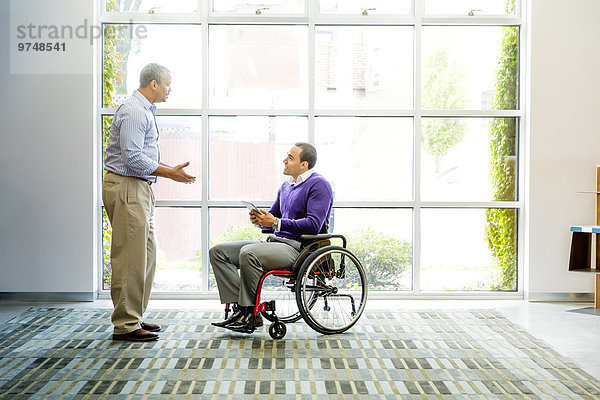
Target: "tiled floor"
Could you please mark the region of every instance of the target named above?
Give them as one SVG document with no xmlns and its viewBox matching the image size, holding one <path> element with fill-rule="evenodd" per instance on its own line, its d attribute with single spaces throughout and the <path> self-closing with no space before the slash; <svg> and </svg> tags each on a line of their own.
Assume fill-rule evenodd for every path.
<svg viewBox="0 0 600 400">
<path fill-rule="evenodd" d="M 600 360 L 597 356 L 600 352 L 600 314 L 571 312 L 592 306 L 591 304 L 567 303 L 532 303 L 520 300 L 369 300 L 367 307 L 372 310 L 391 308 L 396 309 L 496 309 L 505 315 L 509 320 L 526 328 L 532 335 L 545 341 L 561 354 L 570 358 L 593 376 L 600 379 Z M 5 322 L 32 307 L 76 307 L 113 308 L 110 300 L 100 300 L 92 303 L 38 303 L 0 302 L 0 323 Z M 215 310 L 222 309 L 216 300 L 152 300 L 148 308 L 163 309 L 192 309 Z"/>
</svg>

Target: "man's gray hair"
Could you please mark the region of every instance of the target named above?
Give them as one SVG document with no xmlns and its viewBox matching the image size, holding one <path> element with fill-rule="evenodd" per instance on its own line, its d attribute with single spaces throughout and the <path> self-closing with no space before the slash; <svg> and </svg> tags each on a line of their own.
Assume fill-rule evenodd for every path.
<svg viewBox="0 0 600 400">
<path fill-rule="evenodd" d="M 143 88 L 149 85 L 152 80 L 156 80 L 160 84 L 162 79 L 171 72 L 165 67 L 156 63 L 150 63 L 143 68 L 140 73 L 140 87 Z"/>
</svg>

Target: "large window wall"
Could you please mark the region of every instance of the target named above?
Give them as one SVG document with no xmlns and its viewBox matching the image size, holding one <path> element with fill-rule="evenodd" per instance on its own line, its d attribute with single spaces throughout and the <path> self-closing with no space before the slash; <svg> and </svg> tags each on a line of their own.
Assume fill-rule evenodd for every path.
<svg viewBox="0 0 600 400">
<path fill-rule="evenodd" d="M 316 169 L 332 182 L 335 199 L 331 229 L 349 236 L 349 245 L 366 267 L 372 294 L 519 293 L 519 218 L 522 208 L 522 159 L 521 56 L 524 35 L 519 0 L 346 0 L 274 0 L 268 3 L 231 0 L 144 0 L 140 1 L 104 0 L 99 17 L 104 33 L 98 60 L 102 78 L 98 88 L 100 129 L 103 150 L 115 108 L 138 87 L 139 70 L 148 62 L 160 62 L 172 71 L 172 91 L 167 102 L 156 105 L 162 160 L 170 164 L 190 161 L 189 172 L 198 177 L 194 185 L 181 185 L 161 178 L 153 187 L 157 200 L 156 223 L 159 254 L 154 293 L 209 295 L 216 292 L 207 256 L 210 245 L 227 240 L 265 238 L 250 222 L 240 200 L 248 200 L 268 209 L 283 179 L 283 156 L 296 141 L 314 142 L 320 154 Z M 103 290 L 110 289 L 110 226 L 103 217 Z"/>
</svg>

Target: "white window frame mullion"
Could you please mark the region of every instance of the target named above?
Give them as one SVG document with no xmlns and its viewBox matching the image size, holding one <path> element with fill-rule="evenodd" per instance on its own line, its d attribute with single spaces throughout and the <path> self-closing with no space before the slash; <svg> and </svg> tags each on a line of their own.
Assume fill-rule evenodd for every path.
<svg viewBox="0 0 600 400">
<path fill-rule="evenodd" d="M 96 221 L 98 229 L 96 229 L 95 242 L 97 245 L 97 249 L 96 253 L 99 266 L 97 271 L 98 277 L 98 285 L 97 292 L 102 293 L 106 291 L 103 286 L 104 280 L 104 254 L 103 231 L 103 210 L 104 206 L 102 198 L 103 168 L 102 170 L 103 160 L 103 113 L 96 111 L 96 116 L 94 121 L 96 145 L 96 175 L 97 194 L 96 199 L 98 206 L 96 207 L 97 211 Z M 93 66 L 95 73 L 96 93 L 95 102 L 96 110 L 103 110 L 103 52 L 104 34 L 100 39 L 95 41 L 95 49 L 96 58 Z M 104 1 L 98 1 L 96 4 L 97 19 L 93 22 L 101 26 L 100 20 L 105 6 Z"/>
<path fill-rule="evenodd" d="M 518 208 L 520 205 L 520 201 L 423 201 L 419 201 L 418 207 L 423 208 Z M 412 208 L 417 206 L 417 202 L 409 200 L 403 201 L 363 201 L 341 200 L 334 200 L 334 207 L 339 208 Z M 238 200 L 156 200 L 157 207 L 203 207 L 205 203 L 210 207 L 225 207 L 244 208 Z M 272 202 L 267 200 L 256 200 L 252 199 L 252 202 L 259 207 L 268 208 L 272 205 Z"/>
<path fill-rule="evenodd" d="M 212 7 L 212 0 L 202 0 L 203 4 L 202 11 L 202 130 L 201 137 L 202 187 L 201 212 L 201 293 L 209 293 L 209 264 L 208 253 L 210 245 L 210 232 L 209 228 L 210 220 L 209 197 L 209 117 L 208 113 L 209 105 L 209 62 L 208 58 L 209 50 L 209 27 L 208 20 Z"/>
<path fill-rule="evenodd" d="M 198 23 L 199 19 L 200 19 L 199 14 L 193 13 L 180 14 L 178 13 L 160 14 L 138 13 L 104 13 L 101 17 L 101 21 L 118 24 L 150 24 L 154 23 L 163 24 L 167 23 L 170 24 L 179 24 Z"/>
<path fill-rule="evenodd" d="M 516 0 L 516 9 L 520 14 L 523 22 L 519 27 L 519 77 L 518 82 L 519 86 L 519 104 L 518 108 L 522 113 L 519 119 L 518 129 L 519 141 L 517 169 L 518 185 L 518 200 L 519 206 L 517 212 L 517 293 L 523 295 L 525 292 L 525 282 L 524 277 L 525 269 L 526 231 L 527 227 L 525 222 L 527 217 L 526 198 L 527 183 L 526 174 L 528 162 L 528 136 L 526 135 L 527 129 L 528 110 L 525 106 L 527 97 L 527 52 L 528 42 L 527 40 L 529 27 L 527 24 L 527 1 Z"/>
<path fill-rule="evenodd" d="M 306 0 L 307 13 L 308 17 L 308 99 L 308 142 L 314 144 L 315 144 L 315 88 L 316 84 L 315 51 L 315 31 L 316 27 L 315 22 L 315 17 L 317 10 L 318 2 L 309 0 Z"/>
<path fill-rule="evenodd" d="M 314 19 L 315 25 L 334 25 L 369 26 L 391 25 L 398 26 L 411 26 L 415 24 L 415 17 L 404 15 L 395 16 L 391 15 L 384 16 L 380 15 L 367 16 L 357 15 L 346 16 L 317 15 Z"/>
<path fill-rule="evenodd" d="M 413 197 L 415 202 L 413 212 L 412 281 L 412 292 L 418 295 L 420 291 L 421 239 L 421 208 L 420 204 L 421 160 L 421 78 L 422 53 L 421 49 L 422 33 L 422 15 L 424 11 L 424 2 L 419 0 L 414 0 L 414 11 L 415 15 L 414 36 L 413 62 L 414 74 L 414 111 L 413 160 Z"/>
<path fill-rule="evenodd" d="M 423 17 L 421 21 L 422 25 L 433 26 L 437 25 L 444 26 L 504 26 L 521 25 L 523 20 L 519 17 L 511 17 L 493 16 L 483 17 L 479 16 L 467 17 L 455 17 L 436 16 L 434 17 Z"/>
<path fill-rule="evenodd" d="M 452 117 L 467 118 L 471 117 L 480 118 L 513 117 L 522 117 L 522 111 L 518 109 L 515 110 L 420 110 L 420 115 L 424 117 Z"/>
<path fill-rule="evenodd" d="M 308 21 L 307 16 L 273 16 L 263 15 L 259 16 L 247 15 L 217 16 L 213 15 L 208 18 L 208 24 L 229 25 L 274 25 L 283 24 L 287 25 L 291 24 L 306 25 Z"/>
</svg>

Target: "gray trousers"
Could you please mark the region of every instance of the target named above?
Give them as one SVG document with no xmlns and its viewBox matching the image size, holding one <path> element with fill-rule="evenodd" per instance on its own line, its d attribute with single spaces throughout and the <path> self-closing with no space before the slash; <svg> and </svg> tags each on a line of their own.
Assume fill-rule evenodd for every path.
<svg viewBox="0 0 600 400">
<path fill-rule="evenodd" d="M 237 303 L 242 306 L 254 306 L 259 281 L 264 271 L 290 268 L 299 254 L 298 249 L 286 243 L 253 241 L 236 241 L 220 243 L 214 246 L 209 250 L 209 257 L 217 283 L 221 303 Z"/>
</svg>

